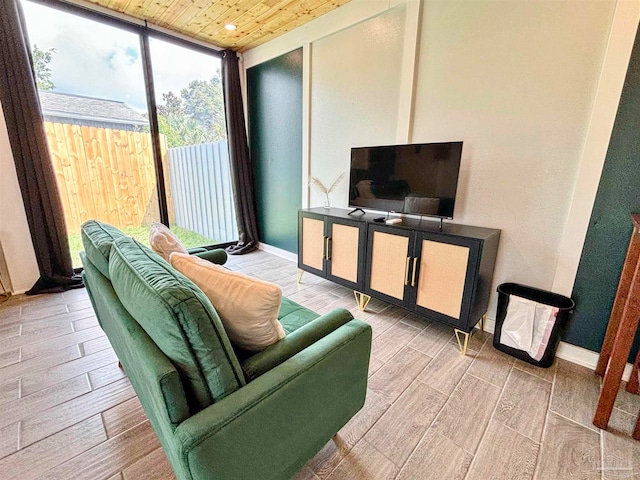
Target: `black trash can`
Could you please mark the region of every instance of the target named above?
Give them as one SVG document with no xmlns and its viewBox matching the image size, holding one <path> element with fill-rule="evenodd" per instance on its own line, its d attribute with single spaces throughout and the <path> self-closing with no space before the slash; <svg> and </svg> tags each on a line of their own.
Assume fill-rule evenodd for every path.
<svg viewBox="0 0 640 480">
<path fill-rule="evenodd" d="M 571 298 L 550 292 L 514 283 L 503 283 L 496 288 L 499 294 L 493 343 L 495 348 L 521 360 L 539 367 L 547 368 L 552 366 L 558 344 L 565 331 L 569 319 L 574 310 L 575 304 Z M 502 326 L 506 316 L 509 299 L 513 295 L 547 305 L 558 308 L 557 316 L 542 358 L 538 361 L 533 358 L 527 352 L 500 343 L 502 332 Z"/>
</svg>

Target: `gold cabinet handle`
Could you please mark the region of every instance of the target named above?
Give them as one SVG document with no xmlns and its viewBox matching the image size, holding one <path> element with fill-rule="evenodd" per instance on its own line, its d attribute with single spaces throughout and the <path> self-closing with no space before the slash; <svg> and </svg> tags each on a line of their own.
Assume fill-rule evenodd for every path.
<svg viewBox="0 0 640 480">
<path fill-rule="evenodd" d="M 416 286 L 416 268 L 418 257 L 415 257 L 413 261 L 412 283 L 411 286 L 414 287 Z"/>
<path fill-rule="evenodd" d="M 329 239 L 330 241 L 331 237 L 325 237 L 325 258 L 327 261 L 330 260 L 329 251 Z"/>
<path fill-rule="evenodd" d="M 406 287 L 409 283 L 409 266 L 411 257 L 407 257 L 406 261 L 405 270 L 405 285 Z"/>
</svg>

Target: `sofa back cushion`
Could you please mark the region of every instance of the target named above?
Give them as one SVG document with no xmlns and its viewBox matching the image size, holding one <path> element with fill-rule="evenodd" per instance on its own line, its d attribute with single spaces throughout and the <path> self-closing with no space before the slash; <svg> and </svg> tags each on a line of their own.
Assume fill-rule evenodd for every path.
<svg viewBox="0 0 640 480">
<path fill-rule="evenodd" d="M 109 269 L 113 287 L 125 308 L 175 366 L 181 378 L 191 413 L 195 413 L 230 394 L 246 382 L 218 315 L 202 292 L 189 280 L 174 269 L 158 255 L 136 241 L 126 237 L 114 241 L 109 259 Z"/>
<path fill-rule="evenodd" d="M 81 225 L 81 235 L 86 257 L 105 277 L 110 278 L 109 273 L 109 258 L 113 242 L 117 239 L 125 237 L 125 234 L 118 229 L 108 224 L 103 223 L 96 220 L 88 220 Z"/>
<path fill-rule="evenodd" d="M 162 418 L 166 417 L 171 425 L 176 426 L 189 417 L 189 409 L 181 380 L 176 369 L 137 322 L 131 316 L 121 303 L 109 280 L 101 274 L 93 264 L 86 260 L 86 254 L 80 252 L 84 267 L 83 276 L 88 293 L 96 314 L 101 320 L 101 325 L 122 364 L 126 370 L 127 376 L 134 387 L 147 415 L 161 437 L 165 435 Z"/>
</svg>

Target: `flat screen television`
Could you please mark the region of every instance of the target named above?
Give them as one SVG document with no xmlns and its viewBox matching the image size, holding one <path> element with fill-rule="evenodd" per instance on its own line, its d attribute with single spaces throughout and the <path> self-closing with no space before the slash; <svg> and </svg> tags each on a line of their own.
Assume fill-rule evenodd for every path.
<svg viewBox="0 0 640 480">
<path fill-rule="evenodd" d="M 351 148 L 349 203 L 351 207 L 365 208 L 452 219 L 453 217 L 463 142 L 436 143 L 366 147 Z"/>
</svg>

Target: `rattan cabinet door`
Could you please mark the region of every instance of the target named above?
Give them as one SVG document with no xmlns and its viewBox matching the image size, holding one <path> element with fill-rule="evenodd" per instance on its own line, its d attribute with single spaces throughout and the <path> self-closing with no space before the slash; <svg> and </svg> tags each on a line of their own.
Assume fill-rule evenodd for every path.
<svg viewBox="0 0 640 480">
<path fill-rule="evenodd" d="M 365 290 L 391 303 L 403 306 L 407 305 L 409 283 L 409 273 L 413 240 L 413 232 L 386 227 L 370 226 L 368 234 L 367 255 L 367 272 L 365 284 Z"/>
<path fill-rule="evenodd" d="M 356 290 L 361 290 L 363 284 L 366 241 L 366 223 L 342 219 L 328 218 L 328 255 L 327 278 L 330 280 Z"/>
<path fill-rule="evenodd" d="M 469 258 L 469 247 L 427 240 L 422 240 L 420 251 L 420 272 L 416 287 L 416 305 L 448 316 L 456 319 L 460 319 Z"/>
<path fill-rule="evenodd" d="M 327 240 L 325 234 L 325 220 L 321 217 L 308 215 L 304 214 L 299 217 L 299 267 L 321 276 L 325 275 L 325 257 Z"/>
</svg>

